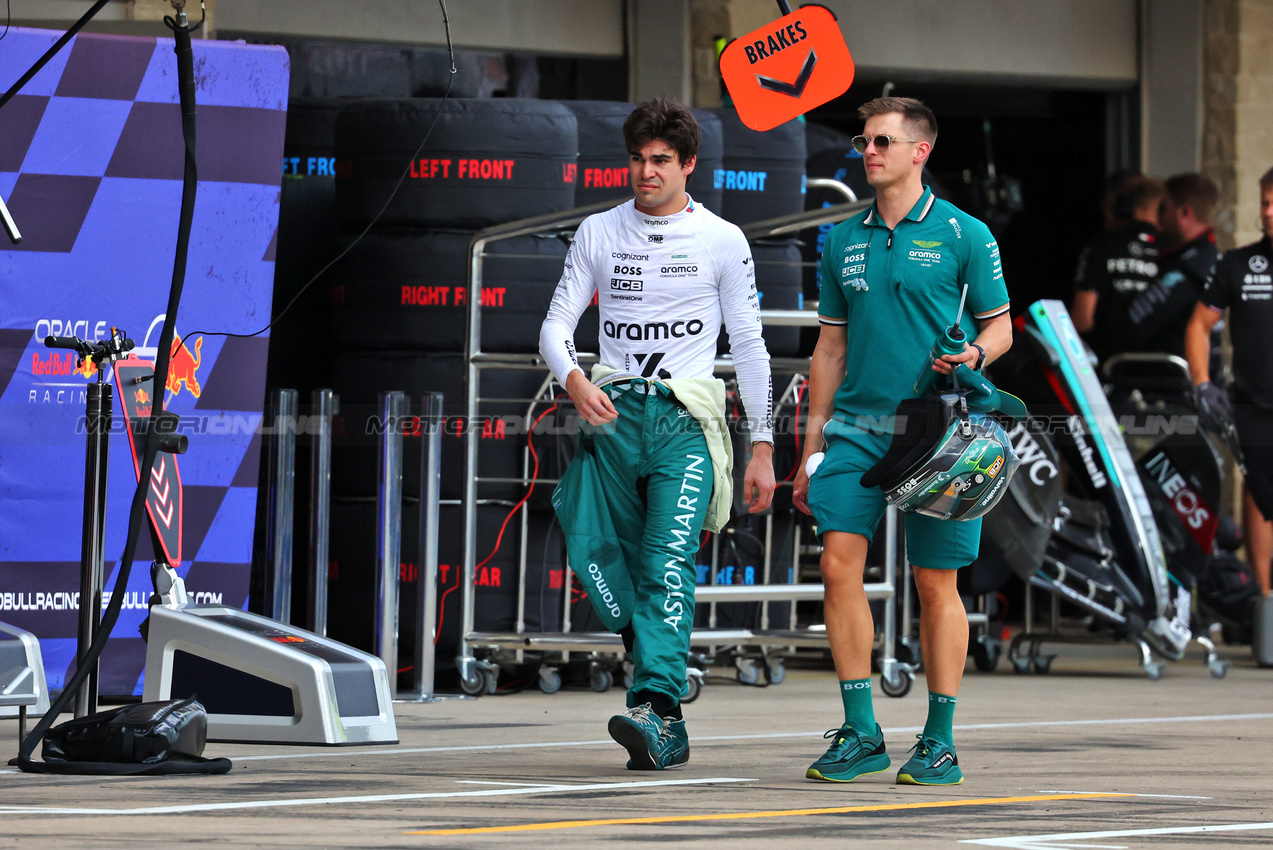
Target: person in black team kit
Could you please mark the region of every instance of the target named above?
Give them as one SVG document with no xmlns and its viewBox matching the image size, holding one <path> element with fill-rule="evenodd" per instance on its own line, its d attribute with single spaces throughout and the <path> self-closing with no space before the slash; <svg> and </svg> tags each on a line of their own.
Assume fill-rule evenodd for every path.
<svg viewBox="0 0 1273 850">
<path fill-rule="evenodd" d="M 1115 195 L 1114 212 L 1116 217 L 1128 221 L 1125 225 L 1101 235 L 1088 244 L 1081 255 L 1075 281 L 1071 316 L 1076 328 L 1089 343 L 1102 361 L 1124 348 L 1127 331 L 1129 306 L 1158 278 L 1158 254 L 1159 246 L 1158 215 L 1164 192 L 1161 182 L 1137 174 L 1127 179 Z"/>
<path fill-rule="evenodd" d="M 1210 427 L 1222 426 L 1226 420 L 1235 422 L 1247 469 L 1244 500 L 1244 531 L 1250 564 L 1263 594 L 1269 595 L 1273 543 L 1273 525 L 1264 518 L 1273 516 L 1273 348 L 1268 337 L 1273 325 L 1273 168 L 1260 179 L 1260 222 L 1264 237 L 1255 243 L 1227 252 L 1219 258 L 1186 331 L 1186 349 L 1201 420 Z M 1210 383 L 1210 332 L 1227 309 L 1233 353 L 1232 407 L 1223 390 Z"/>
<path fill-rule="evenodd" d="M 1219 199 L 1218 189 L 1212 181 L 1201 174 L 1191 173 L 1172 176 L 1164 184 L 1166 193 L 1161 216 L 1162 232 L 1171 243 L 1159 253 L 1159 278 L 1128 307 L 1129 335 L 1126 341 L 1129 350 L 1167 353 L 1184 357 L 1184 340 L 1186 328 L 1218 256 L 1213 227 L 1213 215 Z"/>
</svg>

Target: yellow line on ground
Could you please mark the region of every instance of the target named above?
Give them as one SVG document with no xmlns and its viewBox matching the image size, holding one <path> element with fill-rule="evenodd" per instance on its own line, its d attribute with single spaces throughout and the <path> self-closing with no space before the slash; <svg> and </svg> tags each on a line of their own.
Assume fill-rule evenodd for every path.
<svg viewBox="0 0 1273 850">
<path fill-rule="evenodd" d="M 1133 795 L 1114 793 L 1078 793 L 996 798 L 985 798 L 823 808 L 779 810 L 736 813 L 722 813 L 678 816 L 621 818 L 538 823 L 503 826 L 448 829 L 404 832 L 405 835 L 456 835 L 548 830 L 600 826 L 731 820 L 887 811 L 1049 801 L 1123 797 Z"/>
</svg>

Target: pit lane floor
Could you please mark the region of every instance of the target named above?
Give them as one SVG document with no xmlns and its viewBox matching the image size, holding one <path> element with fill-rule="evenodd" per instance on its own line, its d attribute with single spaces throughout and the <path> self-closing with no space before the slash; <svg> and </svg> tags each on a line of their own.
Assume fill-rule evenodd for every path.
<svg viewBox="0 0 1273 850">
<path fill-rule="evenodd" d="M 561 848 L 645 843 L 730 848 L 853 842 L 854 847 L 1016 847 L 1020 848 L 1273 846 L 1268 764 L 1273 753 L 1273 671 L 1255 668 L 1245 648 L 1226 648 L 1237 665 L 1223 681 L 1211 678 L 1199 655 L 1170 667 L 1156 683 L 1140 674 L 1126 645 L 1064 649 L 1049 675 L 981 674 L 970 669 L 959 697 L 956 739 L 966 782 L 950 788 L 897 787 L 892 781 L 925 717 L 926 699 L 922 675 L 907 698 L 874 698 L 895 769 L 845 785 L 806 781 L 803 770 L 826 746 L 820 734 L 841 721 L 834 673 L 791 669 L 783 684 L 763 688 L 713 681 L 686 711 L 693 749 L 689 765 L 678 771 L 640 774 L 624 770 L 625 755 L 605 734 L 606 719 L 622 706 L 622 691 L 567 690 L 548 696 L 536 691 L 397 707 L 400 745 L 335 749 L 209 744 L 206 754 L 234 759 L 234 771 L 226 777 L 115 778 L 38 776 L 0 768 L 0 846 L 117 847 L 179 842 L 242 847 L 421 847 L 554 845 Z M 7 759 L 16 749 L 16 722 L 0 720 L 0 753 Z"/>
</svg>

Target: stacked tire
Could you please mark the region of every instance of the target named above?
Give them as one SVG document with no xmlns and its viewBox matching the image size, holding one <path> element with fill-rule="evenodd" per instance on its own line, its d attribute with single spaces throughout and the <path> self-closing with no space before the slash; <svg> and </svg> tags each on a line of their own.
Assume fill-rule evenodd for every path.
<svg viewBox="0 0 1273 850">
<path fill-rule="evenodd" d="M 308 402 L 308 390 L 326 384 L 329 364 L 326 357 L 303 356 L 299 353 L 327 334 L 326 290 L 320 281 L 303 288 L 335 253 L 334 245 L 339 233 L 339 220 L 336 212 L 334 166 L 334 127 L 337 114 L 350 101 L 337 99 L 296 99 L 289 104 L 286 122 L 278 230 L 272 246 L 275 264 L 272 318 L 279 322 L 271 329 L 267 384 L 271 388 L 296 388 L 302 392 L 302 399 Z"/>
<path fill-rule="evenodd" d="M 805 209 L 806 145 L 804 125 L 795 119 L 765 132 L 758 132 L 744 125 L 732 107 L 713 110 L 721 122 L 724 147 L 722 167 L 714 176 L 714 183 L 722 192 L 722 216 L 738 225 L 801 212 Z"/>
<path fill-rule="evenodd" d="M 608 200 L 622 201 L 632 197 L 629 166 L 629 156 L 622 130 L 624 123 L 636 105 L 621 102 L 581 100 L 562 102 L 575 114 L 578 124 L 579 156 L 575 206 L 582 207 Z M 686 188 L 695 200 L 719 216 L 722 211 L 722 199 L 724 142 L 721 121 L 713 110 L 696 108 L 693 113 L 700 127 L 700 139 L 695 167 Z"/>
<path fill-rule="evenodd" d="M 480 420 L 466 421 L 468 371 L 464 356 L 471 243 L 478 229 L 574 208 L 578 168 L 577 120 L 568 108 L 545 100 L 417 99 L 361 100 L 342 109 L 335 122 L 335 200 L 348 252 L 328 274 L 330 334 L 341 352 L 332 365 L 333 386 L 342 399 L 333 464 L 332 581 L 332 634 L 356 646 L 369 646 L 374 602 L 374 500 L 377 482 L 377 398 L 383 391 L 402 390 L 417 414 L 424 393 L 443 393 L 441 496 L 444 502 L 439 541 L 439 672 L 448 669 L 462 621 L 458 583 L 464 528 L 458 502 L 465 489 L 464 449 L 466 432 L 480 437 L 478 477 L 521 479 L 526 455 L 528 424 L 546 405 L 532 406 L 547 373 L 522 370 L 486 370 L 479 373 Z M 526 576 L 519 577 L 521 518 L 512 508 L 527 492 L 520 482 L 480 484 L 477 556 L 475 627 L 485 631 L 511 631 L 515 625 L 519 578 L 527 583 L 527 628 L 554 628 L 562 594 L 560 558 L 548 539 L 553 517 L 540 510 L 530 517 Z M 560 275 L 569 243 L 552 236 L 527 236 L 487 243 L 482 262 L 480 349 L 491 352 L 535 353 L 539 328 Z M 403 602 L 399 622 L 415 622 L 413 579 L 417 539 L 421 452 L 427 430 L 417 419 L 399 425 L 404 437 Z M 595 307 L 580 325 L 580 339 L 596 338 Z M 410 627 L 402 626 L 401 657 L 414 658 Z"/>
</svg>

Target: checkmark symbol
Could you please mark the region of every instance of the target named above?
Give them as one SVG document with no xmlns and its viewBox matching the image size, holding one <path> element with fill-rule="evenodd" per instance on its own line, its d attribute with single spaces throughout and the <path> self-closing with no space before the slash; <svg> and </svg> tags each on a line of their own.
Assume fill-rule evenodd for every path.
<svg viewBox="0 0 1273 850">
<path fill-rule="evenodd" d="M 790 83 L 757 74 L 757 79 L 760 86 L 765 89 L 797 98 L 801 96 L 811 76 L 817 60 L 816 53 L 811 49 L 795 82 Z"/>
</svg>

